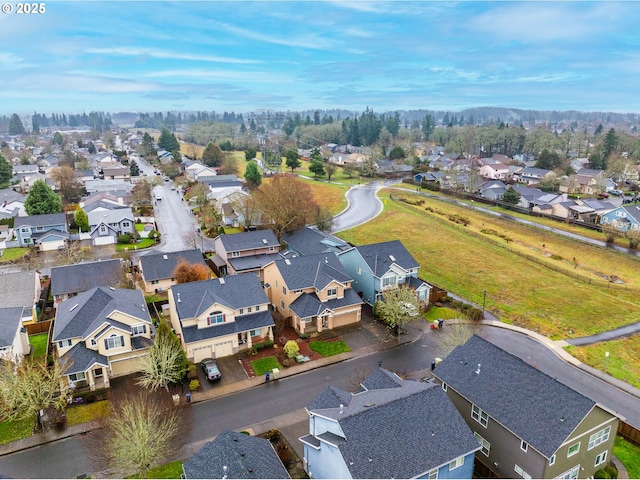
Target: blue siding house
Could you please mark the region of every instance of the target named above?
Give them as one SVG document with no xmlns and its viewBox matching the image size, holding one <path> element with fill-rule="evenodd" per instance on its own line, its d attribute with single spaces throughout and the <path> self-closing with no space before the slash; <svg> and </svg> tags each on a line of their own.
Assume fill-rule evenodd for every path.
<svg viewBox="0 0 640 480">
<path fill-rule="evenodd" d="M 304 449 L 304 466 L 310 478 L 411 478 L 472 479 L 475 454 L 481 447 L 475 437 L 443 390 L 434 383 L 429 384 L 413 380 L 403 380 L 394 373 L 378 368 L 363 382 L 355 394 L 330 386 L 306 407 L 309 417 L 309 434 L 300 438 Z"/>
<path fill-rule="evenodd" d="M 361 295 L 368 304 L 372 305 L 381 298 L 384 290 L 406 285 L 416 291 L 417 301 L 428 301 L 431 290 L 431 286 L 418 278 L 419 265 L 399 240 L 385 242 L 355 247 L 336 254 L 349 275 L 353 279 L 352 288 Z"/>
<path fill-rule="evenodd" d="M 602 215 L 601 216 L 601 224 L 605 225 L 609 224 L 621 231 L 625 232 L 631 230 L 640 231 L 640 205 L 636 204 L 637 205 L 624 205 Z"/>
<path fill-rule="evenodd" d="M 54 250 L 60 246 L 65 244 L 69 237 L 65 212 L 64 213 L 48 214 L 19 217 L 15 217 L 14 229 L 19 246 L 24 247 L 36 246 L 43 250 Z"/>
</svg>

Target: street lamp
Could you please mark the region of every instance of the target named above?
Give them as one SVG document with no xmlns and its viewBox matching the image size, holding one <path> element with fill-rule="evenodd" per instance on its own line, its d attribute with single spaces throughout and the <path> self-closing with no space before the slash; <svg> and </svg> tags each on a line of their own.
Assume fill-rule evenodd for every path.
<svg viewBox="0 0 640 480">
<path fill-rule="evenodd" d="M 482 316 L 483 321 L 485 317 L 485 313 L 486 297 L 487 293 L 486 288 L 483 292 L 483 301 Z"/>
</svg>

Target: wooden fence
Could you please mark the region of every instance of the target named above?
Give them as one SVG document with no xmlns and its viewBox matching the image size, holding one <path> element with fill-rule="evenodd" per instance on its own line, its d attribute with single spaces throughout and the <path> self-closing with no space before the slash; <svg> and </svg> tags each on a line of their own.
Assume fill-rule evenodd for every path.
<svg viewBox="0 0 640 480">
<path fill-rule="evenodd" d="M 639 429 L 628 424 L 622 421 L 619 421 L 618 434 L 630 442 L 640 447 L 640 431 Z"/>
<path fill-rule="evenodd" d="M 51 323 L 50 319 L 49 321 L 45 321 L 29 324 L 24 325 L 27 330 L 28 335 L 34 335 L 44 333 L 49 331 Z"/>
</svg>

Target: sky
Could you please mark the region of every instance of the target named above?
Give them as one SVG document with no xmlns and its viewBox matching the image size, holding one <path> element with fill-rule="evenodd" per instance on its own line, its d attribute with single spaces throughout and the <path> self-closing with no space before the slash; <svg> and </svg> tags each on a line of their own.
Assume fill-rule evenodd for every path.
<svg viewBox="0 0 640 480">
<path fill-rule="evenodd" d="M 18 3 L 5 0 L 0 17 L 0 114 L 105 111 L 232 111 L 240 113 L 269 109 L 278 111 L 334 108 L 361 111 L 368 107 L 377 112 L 418 109 L 457 111 L 472 107 L 491 106 L 523 109 L 640 112 L 640 29 L 640 2 L 580 1 L 491 2 L 399 1 L 177 1 L 45 1 L 43 13 L 17 14 Z"/>
</svg>

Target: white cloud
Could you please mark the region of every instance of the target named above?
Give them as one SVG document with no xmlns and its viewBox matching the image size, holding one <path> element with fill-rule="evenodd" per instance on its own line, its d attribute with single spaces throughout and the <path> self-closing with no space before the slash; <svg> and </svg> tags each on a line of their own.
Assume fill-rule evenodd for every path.
<svg viewBox="0 0 640 480">
<path fill-rule="evenodd" d="M 260 60 L 255 60 L 227 57 L 194 54 L 188 53 L 168 51 L 142 47 L 111 47 L 107 48 L 90 48 L 84 51 L 90 54 L 94 54 L 118 56 L 147 56 L 155 58 L 180 60 L 199 61 L 236 64 L 257 64 L 263 62 Z"/>
</svg>

